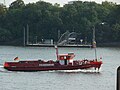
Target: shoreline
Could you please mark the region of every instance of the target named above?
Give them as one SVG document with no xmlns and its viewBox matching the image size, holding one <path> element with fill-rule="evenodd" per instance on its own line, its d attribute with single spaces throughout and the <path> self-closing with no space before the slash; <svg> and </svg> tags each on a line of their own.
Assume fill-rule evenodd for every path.
<svg viewBox="0 0 120 90">
<path fill-rule="evenodd" d="M 97 45 L 95 46 L 100 47 L 120 47 L 120 42 L 111 42 L 109 43 L 97 43 Z M 5 43 L 0 42 L 0 46 L 23 46 L 25 45 L 19 44 L 17 43 L 7 43 L 9 42 Z M 30 45 L 26 45 L 25 46 L 26 47 L 53 47 L 53 44 L 52 46 L 50 45 L 32 45 L 34 46 Z M 86 47 L 90 48 L 92 46 L 87 45 L 89 46 L 81 45 L 76 45 L 75 47 Z M 70 46 L 72 45 L 68 46 L 57 46 L 60 47 L 73 47 L 75 46 Z"/>
<path fill-rule="evenodd" d="M 98 42 L 97 47 L 120 47 L 120 42 L 112 42 L 108 43 L 99 43 Z"/>
</svg>

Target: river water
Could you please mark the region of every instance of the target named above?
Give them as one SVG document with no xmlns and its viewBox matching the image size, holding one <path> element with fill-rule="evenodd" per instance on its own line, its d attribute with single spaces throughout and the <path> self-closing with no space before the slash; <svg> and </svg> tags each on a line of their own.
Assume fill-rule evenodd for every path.
<svg viewBox="0 0 120 90">
<path fill-rule="evenodd" d="M 99 74 L 97 71 L 93 70 L 79 70 L 59 71 L 47 71 L 29 72 L 16 72 L 8 71 L 4 69 L 2 64 L 6 61 L 13 61 L 13 59 L 17 56 L 18 56 L 20 60 L 30 60 L 35 59 L 33 60 L 40 59 L 48 60 L 52 59 L 54 60 L 56 59 L 55 50 L 54 48 L 44 47 L 24 47 L 6 46 L 0 46 L 0 90 L 116 90 L 116 72 L 117 68 L 120 64 L 120 48 L 111 48 L 107 47 L 103 48 L 97 48 L 97 54 L 98 58 L 102 57 L 103 61 L 103 64 L 101 68 Z M 94 54 L 94 49 L 88 48 L 59 48 L 59 53 L 63 53 L 74 52 L 76 56 L 75 59 L 82 59 L 86 58 L 88 59 L 92 59 L 95 57 Z"/>
</svg>

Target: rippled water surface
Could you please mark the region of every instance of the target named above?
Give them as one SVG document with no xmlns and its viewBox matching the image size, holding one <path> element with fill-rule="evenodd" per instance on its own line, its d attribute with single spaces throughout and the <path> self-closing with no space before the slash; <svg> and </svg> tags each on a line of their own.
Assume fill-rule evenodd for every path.
<svg viewBox="0 0 120 90">
<path fill-rule="evenodd" d="M 55 71 L 49 71 L 29 72 L 16 72 L 8 71 L 4 69 L 2 64 L 6 61 L 13 61 L 14 57 L 18 56 L 21 60 L 28 60 L 35 59 L 33 60 L 40 59 L 48 60 L 52 59 L 55 60 L 56 58 L 55 54 L 55 50 L 54 48 L 42 47 L 24 47 L 4 46 L 0 46 L 0 90 L 116 90 L 116 70 L 117 68 L 120 64 L 120 48 L 97 48 L 97 54 L 98 58 L 102 57 L 103 59 L 103 63 L 102 68 L 101 68 L 99 73 L 94 70 L 83 70 Z M 93 59 L 94 57 L 94 50 L 90 48 L 59 48 L 59 53 L 61 53 L 74 52 L 76 56 L 75 59 L 83 59 L 85 58 L 89 59 Z"/>
</svg>

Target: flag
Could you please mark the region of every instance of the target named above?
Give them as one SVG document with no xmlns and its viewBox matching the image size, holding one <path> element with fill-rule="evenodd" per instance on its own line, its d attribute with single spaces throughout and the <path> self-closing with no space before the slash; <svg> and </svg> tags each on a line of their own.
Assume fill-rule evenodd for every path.
<svg viewBox="0 0 120 90">
<path fill-rule="evenodd" d="M 19 58 L 17 57 L 15 57 L 14 60 L 19 60 Z"/>
</svg>

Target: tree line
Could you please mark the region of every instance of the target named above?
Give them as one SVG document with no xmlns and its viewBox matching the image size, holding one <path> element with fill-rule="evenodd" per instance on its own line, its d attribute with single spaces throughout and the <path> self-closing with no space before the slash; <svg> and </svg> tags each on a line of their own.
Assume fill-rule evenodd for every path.
<svg viewBox="0 0 120 90">
<path fill-rule="evenodd" d="M 13 2 L 7 8 L 4 4 L 0 4 L 0 44 L 7 44 L 22 45 L 23 40 L 23 36 L 24 28 L 27 29 L 27 25 L 29 25 L 29 40 L 34 43 L 36 36 L 39 42 L 43 39 L 54 39 L 54 41 L 58 41 L 58 32 L 59 30 L 61 34 L 67 31 L 71 32 L 75 32 L 79 34 L 81 39 L 85 39 L 86 37 L 88 42 L 91 42 L 92 38 L 92 32 L 93 28 L 95 28 L 96 36 L 96 41 L 100 43 L 119 42 L 120 42 L 120 5 L 116 4 L 117 3 L 108 2 L 106 1 L 101 4 L 99 4 L 95 2 L 90 2 L 84 1 L 86 2 L 78 1 L 74 1 L 74 2 L 70 4 L 65 4 L 62 8 L 59 4 L 55 3 L 54 5 L 50 3 L 42 1 L 37 1 L 39 2 L 33 3 L 25 4 L 23 0 L 17 0 Z"/>
</svg>

